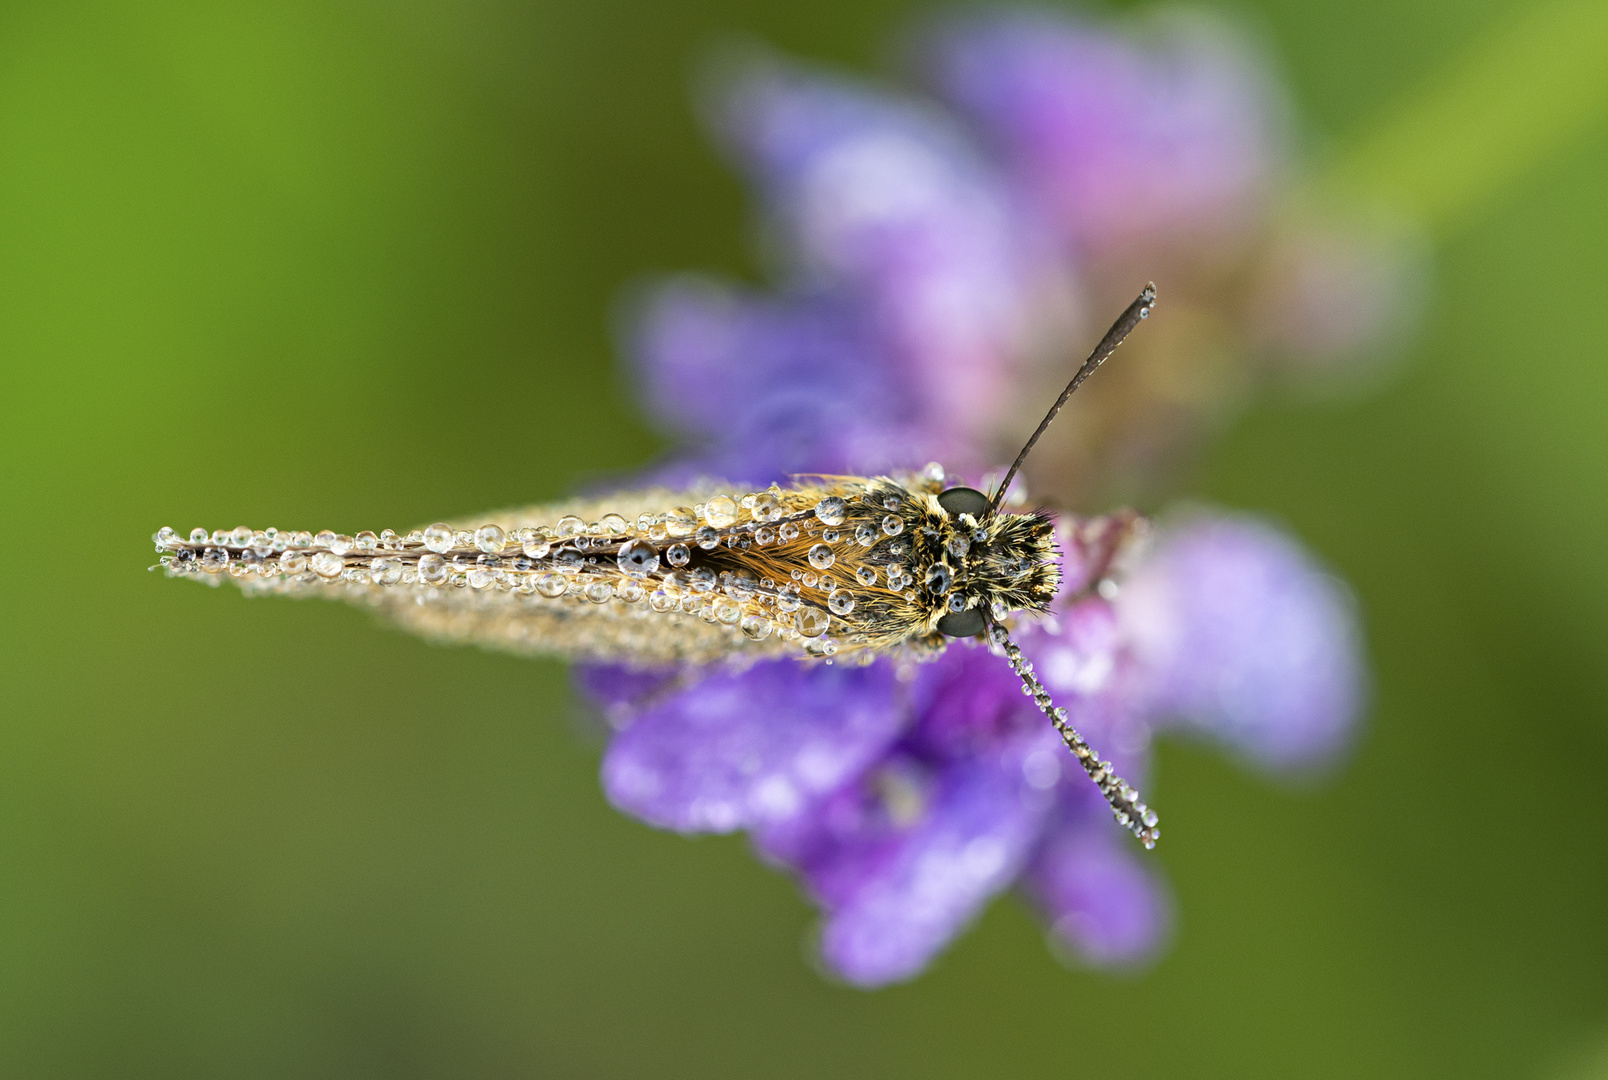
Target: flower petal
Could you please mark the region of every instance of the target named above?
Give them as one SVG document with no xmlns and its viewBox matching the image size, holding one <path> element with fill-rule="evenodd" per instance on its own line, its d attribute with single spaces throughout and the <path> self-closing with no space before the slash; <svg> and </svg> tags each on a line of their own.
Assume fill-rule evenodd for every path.
<svg viewBox="0 0 1608 1080">
<path fill-rule="evenodd" d="M 1097 819 L 1053 828 L 1022 878 L 1022 887 L 1041 914 L 1058 944 L 1092 967 L 1131 968 L 1152 959 L 1167 941 L 1172 921 L 1171 906 L 1166 889 L 1139 849 L 1107 821 Z"/>
<path fill-rule="evenodd" d="M 1265 523 L 1243 517 L 1213 516 L 1187 522 L 1167 533 L 1121 593 L 1117 606 L 1137 657 L 1147 676 L 1148 706 L 1153 713 L 1173 717 L 1224 740 L 1260 762 L 1277 767 L 1313 762 L 1335 752 L 1353 731 L 1365 698 L 1365 677 L 1359 631 L 1352 602 L 1341 583 L 1328 575 L 1287 535 Z"/>
<path fill-rule="evenodd" d="M 792 837 L 797 869 L 826 913 L 819 940 L 822 959 L 831 969 L 856 985 L 873 986 L 913 977 L 1018 874 L 1032 847 L 1050 799 L 1023 782 L 1020 764 L 981 756 L 922 776 L 919 762 L 895 758 L 869 779 L 870 785 L 841 793 L 812 820 L 816 827 L 806 843 Z M 913 823 L 898 820 L 911 812 L 889 788 L 899 784 L 921 787 L 913 796 L 920 804 Z"/>
<path fill-rule="evenodd" d="M 740 673 L 716 673 L 647 707 L 610 743 L 601 774 L 607 795 L 618 808 L 657 826 L 688 832 L 726 832 L 787 818 L 861 772 L 897 736 L 907 717 L 888 663 L 858 669 L 815 667 L 788 660 L 764 662 Z"/>
<path fill-rule="evenodd" d="M 774 228 L 786 237 L 802 279 L 844 289 L 865 300 L 894 370 L 902 376 L 897 391 L 912 399 L 932 426 L 955 436 L 983 434 L 1009 394 L 1009 360 L 1021 341 L 1024 313 L 1034 279 L 1050 266 L 1037 235 L 1005 186 L 945 116 L 913 101 L 779 61 L 749 66 L 725 93 L 720 128 L 742 164 L 761 186 Z"/>
</svg>

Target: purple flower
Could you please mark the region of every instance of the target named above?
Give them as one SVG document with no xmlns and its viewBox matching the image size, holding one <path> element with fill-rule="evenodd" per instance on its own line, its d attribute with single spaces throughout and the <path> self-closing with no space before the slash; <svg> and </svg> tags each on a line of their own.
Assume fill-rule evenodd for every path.
<svg viewBox="0 0 1608 1080">
<path fill-rule="evenodd" d="M 703 474 L 760 487 L 791 472 L 885 473 L 935 460 L 971 476 L 1009 452 L 1078 358 L 1068 342 L 1089 337 L 1088 312 L 1119 309 L 1149 275 L 1161 285 L 1163 312 L 1073 402 L 1077 417 L 1029 463 L 1030 486 L 1073 507 L 1096 491 L 1153 486 L 1261 378 L 1281 370 L 1342 372 L 1401 312 L 1404 251 L 1388 231 L 1278 210 L 1289 175 L 1283 100 L 1265 65 L 1227 29 L 1196 19 L 1120 25 L 1033 13 L 952 19 L 918 38 L 918 66 L 937 101 L 764 58 L 730 79 L 712 111 L 719 139 L 753 184 L 780 281 L 772 291 L 677 277 L 642 296 L 627 340 L 647 410 L 683 443 L 659 479 Z M 654 825 L 686 832 L 747 831 L 760 857 L 794 875 L 821 910 L 822 962 L 850 983 L 871 987 L 916 975 L 1002 891 L 1016 884 L 1043 918 L 1056 949 L 1097 967 L 1143 966 L 1167 941 L 1174 911 L 1156 865 L 1112 822 L 1110 810 L 998 654 L 959 642 L 927 664 L 884 658 L 860 669 L 768 660 L 739 671 L 583 669 L 579 677 L 618 730 L 603 760 L 603 786 L 617 807 Z M 1154 735 L 1173 729 L 1213 740 L 1268 770 L 1321 764 L 1346 746 L 1366 697 L 1360 636 L 1347 592 L 1282 531 L 1253 519 L 1201 513 L 1162 529 L 1146 555 L 1127 544 L 1132 518 L 1062 518 L 1063 594 L 1045 619 L 1021 621 L 1013 634 L 1037 674 L 1091 745 L 1142 788 Z"/>
<path fill-rule="evenodd" d="M 773 660 L 669 690 L 654 682 L 625 689 L 640 698 L 604 758 L 604 787 L 617 806 L 651 823 L 688 832 L 748 830 L 763 857 L 794 872 L 824 913 L 819 946 L 826 964 L 851 983 L 872 986 L 914 976 L 1000 892 L 1019 880 L 1059 941 L 1093 965 L 1124 966 L 1145 962 L 1166 938 L 1171 906 L 1159 881 L 998 655 L 958 643 L 933 662 L 901 668 L 886 658 L 856 671 Z M 1153 730 L 1178 722 L 1272 764 L 1309 759 L 1331 747 L 1354 718 L 1360 660 L 1344 594 L 1280 532 L 1241 518 L 1201 517 L 1166 535 L 1114 601 L 1088 594 L 1017 632 L 1022 647 L 1080 729 L 1131 780 L 1141 780 Z M 1071 579 L 1099 541 L 1098 523 L 1061 531 Z M 1193 650 L 1216 614 L 1241 613 L 1205 657 Z M 1184 628 L 1169 641 L 1157 641 L 1156 628 Z"/>
<path fill-rule="evenodd" d="M 1010 165 L 1070 244 L 1102 252 L 1156 234 L 1173 244 L 1178 233 L 1234 231 L 1257 214 L 1283 160 L 1283 101 L 1259 57 L 1227 29 L 1203 18 L 1174 14 L 1128 33 L 1058 14 L 1032 12 L 956 19 L 930 35 L 924 67 L 936 89 Z"/>
</svg>

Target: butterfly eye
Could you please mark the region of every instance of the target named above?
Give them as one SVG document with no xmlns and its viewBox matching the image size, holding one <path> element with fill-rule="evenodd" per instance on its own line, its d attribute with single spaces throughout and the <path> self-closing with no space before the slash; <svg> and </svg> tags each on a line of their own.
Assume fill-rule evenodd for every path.
<svg viewBox="0 0 1608 1080">
<path fill-rule="evenodd" d="M 938 494 L 939 505 L 952 517 L 962 514 L 968 514 L 979 520 L 986 516 L 991 502 L 983 492 L 967 487 L 952 487 Z"/>
<path fill-rule="evenodd" d="M 982 634 L 986 628 L 986 621 L 982 611 L 976 607 L 962 611 L 946 614 L 937 621 L 937 631 L 948 637 L 972 637 Z"/>
</svg>

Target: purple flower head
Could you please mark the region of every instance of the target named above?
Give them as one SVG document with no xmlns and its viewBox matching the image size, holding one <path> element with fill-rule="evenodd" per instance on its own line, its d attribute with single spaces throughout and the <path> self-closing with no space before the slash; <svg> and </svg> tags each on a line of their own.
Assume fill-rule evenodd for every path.
<svg viewBox="0 0 1608 1080">
<path fill-rule="evenodd" d="M 665 472 L 762 486 L 794 472 L 892 473 L 933 459 L 973 476 L 1011 450 L 1072 367 L 1073 313 L 1118 308 L 1149 275 L 1162 287 L 1162 312 L 1073 401 L 1074 414 L 1028 463 L 1030 486 L 1071 506 L 1106 484 L 1141 491 L 1266 374 L 1285 368 L 1338 370 L 1398 314 L 1400 252 L 1386 234 L 1276 211 L 1287 173 L 1282 98 L 1257 57 L 1223 29 L 1197 20 L 1156 22 L 1145 33 L 1043 12 L 953 19 L 922 39 L 925 76 L 949 107 L 765 58 L 724 82 L 712 112 L 719 137 L 755 187 L 782 281 L 773 292 L 678 277 L 642 295 L 628 338 L 647 410 L 686 445 Z M 934 658 L 895 653 L 858 668 L 772 659 L 741 670 L 583 671 L 579 677 L 618 730 L 603 760 L 603 784 L 615 806 L 657 826 L 688 832 L 747 831 L 760 857 L 792 874 L 821 910 L 821 960 L 849 983 L 871 987 L 915 976 L 1003 890 L 1016 884 L 1043 919 L 1056 949 L 1092 966 L 1130 968 L 1154 959 L 1170 933 L 1174 910 L 1153 858 L 1140 852 L 997 649 L 956 641 Z M 1063 590 L 1044 618 L 1017 618 L 1011 632 L 1031 670 L 1081 734 L 1119 774 L 1144 787 L 1155 735 L 1176 729 L 1218 740 L 1270 770 L 1321 763 L 1347 744 L 1366 694 L 1359 633 L 1345 590 L 1281 531 L 1252 519 L 1205 513 L 1164 528 L 1146 550 L 1134 515 L 1059 519 Z"/>
<path fill-rule="evenodd" d="M 1233 230 L 1255 213 L 1282 161 L 1282 103 L 1259 58 L 1240 39 L 1205 19 L 1172 16 L 1132 32 L 1058 14 L 1027 13 L 965 17 L 932 33 L 926 66 L 934 86 L 1010 164 L 1013 173 L 1033 194 L 1070 243 L 1099 252 L 1150 235 Z"/>
<path fill-rule="evenodd" d="M 651 823 L 683 831 L 749 831 L 764 858 L 793 872 L 824 913 L 819 943 L 824 963 L 848 981 L 870 987 L 916 975 L 1000 892 L 1018 880 L 1059 943 L 1093 966 L 1130 966 L 1148 960 L 1165 939 L 1172 919 L 1164 888 L 998 654 L 959 642 L 928 664 L 881 660 L 860 669 L 810 667 L 783 659 L 690 681 L 602 679 L 626 705 L 627 725 L 610 746 L 603 766 L 604 786 L 615 805 Z M 1061 528 L 1071 587 L 1047 618 L 1018 627 L 1017 639 L 1075 725 L 1130 780 L 1143 781 L 1152 732 L 1179 721 L 1272 763 L 1311 759 L 1344 735 L 1358 703 L 1355 649 L 1325 663 L 1315 654 L 1330 633 L 1351 644 L 1343 602 L 1325 577 L 1283 535 L 1240 519 L 1202 517 L 1163 537 L 1115 600 L 1077 591 L 1078 566 L 1109 563 L 1106 530 L 1099 521 Z M 1197 621 L 1227 612 L 1237 619 L 1207 659 L 1199 654 Z M 1265 656 L 1267 632 L 1292 637 L 1285 651 Z M 1159 642 L 1156 629 L 1182 625 L 1182 637 Z"/>
<path fill-rule="evenodd" d="M 732 68 L 709 96 L 711 124 L 732 159 L 753 183 L 780 290 L 770 295 L 681 278 L 647 295 L 629 338 L 655 418 L 694 441 L 695 470 L 763 484 L 792 470 L 885 471 L 935 460 L 974 474 L 1003 456 L 1094 334 L 1099 313 L 1118 309 L 1148 277 L 1160 285 L 1169 328 L 1139 335 L 1072 409 L 1082 417 L 1059 432 L 1030 463 L 1031 488 L 1068 506 L 1153 491 L 1263 382 L 1288 373 L 1334 381 L 1378 367 L 1379 343 L 1404 329 L 1422 267 L 1407 227 L 1315 206 L 1293 186 L 1284 97 L 1259 53 L 1230 28 L 1198 15 L 1132 21 L 1078 19 L 1048 10 L 953 17 L 917 37 L 916 61 L 933 99 L 765 56 Z"/>
</svg>

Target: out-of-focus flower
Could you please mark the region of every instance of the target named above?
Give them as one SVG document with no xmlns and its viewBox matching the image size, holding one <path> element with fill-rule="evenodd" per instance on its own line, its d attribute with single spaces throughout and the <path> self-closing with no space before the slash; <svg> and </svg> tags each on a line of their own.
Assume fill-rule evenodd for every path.
<svg viewBox="0 0 1608 1080">
<path fill-rule="evenodd" d="M 853 983 L 874 985 L 916 974 L 995 895 L 1019 880 L 1058 938 L 1092 963 L 1120 967 L 1145 961 L 1165 939 L 1170 905 L 1140 851 L 1110 820 L 1110 811 L 1000 658 L 983 648 L 956 644 L 934 662 L 822 668 L 779 659 L 671 689 L 609 669 L 590 669 L 583 678 L 620 726 L 602 767 L 606 792 L 618 807 L 655 825 L 689 832 L 749 830 L 761 855 L 794 871 L 825 913 L 820 946 L 827 965 Z M 1177 726 L 1224 742 L 1258 760 L 1285 767 L 1320 760 L 1345 739 L 1356 708 L 1362 665 L 1344 592 L 1284 535 L 1257 521 L 1211 515 L 1168 529 L 1113 600 L 1089 591 L 1079 566 L 1102 566 L 1106 519 L 1060 526 L 1068 595 L 1046 619 L 1018 628 L 1019 644 L 1083 733 L 1132 781 L 1140 781 L 1153 733 Z"/>
<path fill-rule="evenodd" d="M 912 53 L 930 97 L 870 86 L 765 57 L 726 82 L 711 111 L 723 146 L 753 183 L 780 279 L 770 292 L 684 276 L 646 295 L 629 341 L 649 410 L 690 444 L 664 469 L 762 486 L 790 472 L 883 473 L 935 459 L 971 477 L 1014 451 L 1098 328 L 1150 277 L 1160 285 L 1164 318 L 1154 318 L 1086 388 L 1028 465 L 1033 493 L 1078 508 L 1110 493 L 1164 490 L 1170 467 L 1258 384 L 1283 371 L 1342 370 L 1398 321 L 1413 263 L 1391 233 L 1306 212 L 1292 191 L 1284 99 L 1256 52 L 1220 24 L 1181 15 L 1117 25 L 1032 13 L 962 17 L 928 29 Z M 1001 890 L 1018 883 L 1062 947 L 1091 965 L 1142 964 L 1166 940 L 1172 908 L 1155 870 L 1111 823 L 1109 810 L 1004 662 L 984 647 L 957 644 L 927 664 L 886 658 L 856 670 L 775 660 L 740 671 L 632 673 L 592 667 L 579 676 L 618 729 L 604 759 L 604 785 L 616 806 L 652 824 L 685 832 L 747 830 L 761 856 L 792 871 L 822 909 L 821 957 L 847 981 L 870 986 L 913 976 Z M 1048 618 L 1018 624 L 1014 637 L 1079 730 L 1133 782 L 1142 780 L 1154 734 L 1172 728 L 1217 740 L 1267 769 L 1323 762 L 1349 738 L 1365 692 L 1358 631 L 1344 590 L 1286 535 L 1260 521 L 1205 513 L 1164 528 L 1144 556 L 1120 546 L 1122 519 L 1062 518 L 1063 594 Z"/>
<path fill-rule="evenodd" d="M 729 350 L 740 347 L 752 369 L 743 392 L 705 395 L 723 416 L 790 434 L 769 458 L 801 459 L 794 427 L 895 423 L 926 433 L 927 456 L 963 468 L 1006 457 L 1095 337 L 1147 279 L 1158 282 L 1167 316 L 1128 343 L 1121 360 L 1076 398 L 1028 467 L 1031 490 L 1069 506 L 1165 493 L 1176 470 L 1257 388 L 1270 383 L 1331 385 L 1372 373 L 1416 308 L 1421 263 L 1410 230 L 1381 212 L 1344 214 L 1305 195 L 1289 152 L 1288 105 L 1262 56 L 1230 28 L 1199 15 L 1166 14 L 1114 25 L 1034 12 L 951 18 L 917 36 L 912 65 L 933 97 L 866 84 L 767 57 L 738 68 L 710 111 L 719 140 L 758 192 L 763 233 L 782 268 L 781 295 L 761 298 L 718 283 L 677 281 L 647 302 L 635 344 L 652 389 L 678 383 L 686 371 L 730 371 Z M 686 392 L 652 393 L 649 399 L 678 432 L 707 437 L 711 424 L 685 416 Z M 832 359 L 811 347 L 832 336 Z"/>
</svg>

